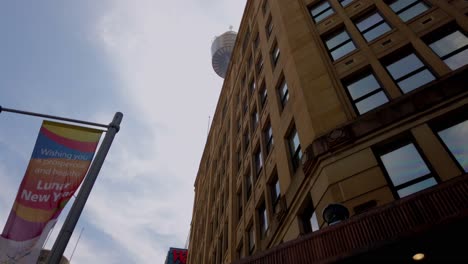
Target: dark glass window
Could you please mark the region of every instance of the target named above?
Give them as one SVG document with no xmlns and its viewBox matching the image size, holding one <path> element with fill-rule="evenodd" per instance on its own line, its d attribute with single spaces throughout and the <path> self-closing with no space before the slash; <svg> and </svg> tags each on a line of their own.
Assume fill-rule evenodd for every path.
<svg viewBox="0 0 468 264">
<path fill-rule="evenodd" d="M 302 211 L 299 216 L 302 226 L 302 230 L 304 234 L 310 233 L 319 230 L 319 226 L 316 212 L 311 199 L 309 196 L 305 200 Z"/>
<path fill-rule="evenodd" d="M 259 117 L 258 113 L 255 108 L 254 112 L 252 114 L 252 132 L 253 134 L 258 125 L 259 121 Z"/>
<path fill-rule="evenodd" d="M 429 44 L 429 46 L 449 67 L 453 70 L 455 70 L 467 64 L 468 64 L 468 37 L 464 33 L 459 30 L 456 30 L 442 36 Z"/>
<path fill-rule="evenodd" d="M 345 85 L 347 89 L 353 103 L 359 114 L 363 114 L 389 101 L 384 91 L 375 77 L 372 73 L 368 73 L 359 76 L 358 78 L 348 81 Z"/>
<path fill-rule="evenodd" d="M 237 192 L 238 211 L 238 219 L 240 219 L 242 217 L 243 213 L 243 207 L 242 194 L 242 190 L 242 189 L 238 191 L 240 192 Z"/>
<path fill-rule="evenodd" d="M 431 171 L 413 143 L 409 142 L 409 143 L 398 144 L 379 155 L 379 157 L 390 180 L 397 194 L 401 198 L 422 190 L 437 184 L 437 180 L 433 176 Z"/>
<path fill-rule="evenodd" d="M 236 252 L 238 260 L 239 259 L 243 258 L 244 256 L 243 248 L 243 244 L 242 239 L 240 243 L 240 244 L 237 249 Z"/>
<path fill-rule="evenodd" d="M 271 53 L 271 55 L 272 61 L 274 66 L 276 66 L 278 60 L 280 55 L 280 51 L 277 43 L 275 41 L 274 47 Z"/>
<path fill-rule="evenodd" d="M 253 58 L 251 54 L 248 58 L 247 63 L 248 68 L 250 69 L 252 65 L 253 61 Z"/>
<path fill-rule="evenodd" d="M 273 30 L 273 26 L 272 17 L 270 16 L 267 21 L 266 27 L 265 27 L 267 39 L 271 36 Z"/>
<path fill-rule="evenodd" d="M 357 27 L 362 34 L 368 43 L 369 42 L 377 38 L 382 35 L 391 30 L 391 28 L 378 12 L 373 12 L 367 16 L 357 21 L 356 24 Z"/>
<path fill-rule="evenodd" d="M 248 130 L 246 130 L 244 134 L 244 153 L 246 152 L 250 142 L 250 136 L 248 132 Z"/>
<path fill-rule="evenodd" d="M 335 13 L 328 1 L 323 1 L 315 5 L 310 8 L 310 12 L 314 21 L 317 23 L 321 21 Z"/>
<path fill-rule="evenodd" d="M 263 83 L 261 87 L 260 94 L 260 100 L 262 108 L 263 108 L 266 102 L 267 98 L 267 90 L 265 84 Z"/>
<path fill-rule="evenodd" d="M 245 176 L 246 184 L 246 201 L 248 201 L 251 195 L 252 191 L 253 181 L 252 176 L 249 170 Z"/>
<path fill-rule="evenodd" d="M 468 172 L 468 145 L 467 141 L 468 137 L 468 119 L 462 122 L 449 127 L 438 131 L 439 136 L 448 149 L 452 154 L 461 167 L 463 168 L 464 172 Z"/>
<path fill-rule="evenodd" d="M 263 158 L 262 153 L 260 148 L 258 148 L 258 149 L 254 155 L 255 163 L 255 168 L 257 177 L 260 173 L 263 167 Z"/>
<path fill-rule="evenodd" d="M 243 101 L 243 113 L 245 114 L 247 112 L 248 108 L 248 104 L 247 97 L 245 97 Z"/>
<path fill-rule="evenodd" d="M 278 92 L 279 90 L 280 99 L 282 107 L 284 108 L 287 102 L 288 102 L 289 96 L 288 86 L 285 80 L 283 79 L 280 86 L 279 87 Z"/>
<path fill-rule="evenodd" d="M 271 123 L 268 123 L 264 130 L 265 147 L 266 147 L 267 154 L 269 154 L 273 146 L 274 142 L 273 138 L 273 134 L 272 130 Z"/>
<path fill-rule="evenodd" d="M 401 57 L 397 60 L 385 65 L 390 74 L 404 93 L 407 93 L 436 79 L 433 74 L 429 70 L 423 62 L 413 53 Z"/>
<path fill-rule="evenodd" d="M 249 256 L 250 254 L 251 256 L 255 249 L 255 235 L 253 225 L 252 225 L 248 228 L 247 232 L 248 236 L 249 252 Z"/>
<path fill-rule="evenodd" d="M 242 154 L 240 148 L 239 148 L 237 152 L 237 169 L 239 170 L 241 166 L 242 160 Z"/>
<path fill-rule="evenodd" d="M 279 200 L 281 195 L 279 181 L 278 176 L 275 174 L 273 177 L 273 179 L 270 184 L 270 190 L 273 207 L 274 209 Z"/>
<path fill-rule="evenodd" d="M 264 1 L 262 5 L 262 13 L 265 14 L 268 9 L 268 2 L 269 1 L 265 0 Z"/>
<path fill-rule="evenodd" d="M 256 66 L 256 70 L 257 74 L 259 74 L 263 68 L 264 62 L 262 57 L 261 55 L 257 61 Z"/>
<path fill-rule="evenodd" d="M 259 34 L 257 33 L 254 40 L 254 49 L 257 49 L 259 45 L 260 41 Z"/>
<path fill-rule="evenodd" d="M 342 29 L 344 30 L 339 31 L 333 35 L 330 36 L 325 39 L 325 43 L 329 52 L 331 56 L 334 61 L 342 57 L 356 49 L 356 47 L 353 42 L 346 30 Z"/>
<path fill-rule="evenodd" d="M 340 4 L 344 7 L 345 7 L 353 2 L 355 0 L 339 0 Z"/>
<path fill-rule="evenodd" d="M 252 79 L 249 84 L 249 89 L 250 93 L 253 93 L 255 91 L 256 87 L 256 85 L 254 79 Z"/>
<path fill-rule="evenodd" d="M 302 154 L 301 147 L 297 131 L 296 131 L 295 127 L 294 127 L 289 134 L 288 138 L 288 142 L 290 154 L 294 172 L 298 168 L 301 162 Z"/>
<path fill-rule="evenodd" d="M 425 1 L 419 0 L 398 0 L 394 1 L 388 1 L 391 9 L 405 22 L 406 22 L 419 15 L 427 11 L 430 7 Z"/>
<path fill-rule="evenodd" d="M 261 238 L 265 238 L 268 230 L 268 223 L 267 210 L 265 204 L 265 202 L 262 202 L 262 203 L 258 209 L 258 213 L 260 225 Z"/>
</svg>

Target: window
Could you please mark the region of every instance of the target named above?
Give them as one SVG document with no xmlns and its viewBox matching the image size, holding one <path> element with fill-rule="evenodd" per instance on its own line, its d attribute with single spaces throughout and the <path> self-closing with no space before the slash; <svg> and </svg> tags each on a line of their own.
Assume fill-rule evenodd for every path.
<svg viewBox="0 0 468 264">
<path fill-rule="evenodd" d="M 355 0 L 339 0 L 340 4 L 344 7 L 345 7 L 353 2 Z"/>
<path fill-rule="evenodd" d="M 262 5 L 262 13 L 265 14 L 268 8 L 268 2 L 269 1 L 265 0 L 264 1 Z"/>
<path fill-rule="evenodd" d="M 255 168 L 257 177 L 260 173 L 263 167 L 263 158 L 262 153 L 260 148 L 258 148 L 254 155 L 255 163 Z"/>
<path fill-rule="evenodd" d="M 289 98 L 289 95 L 288 86 L 284 78 L 283 79 L 281 83 L 281 84 L 278 89 L 280 97 L 280 101 L 283 108 L 284 108 Z"/>
<path fill-rule="evenodd" d="M 252 79 L 249 84 L 249 90 L 251 94 L 255 91 L 256 87 L 256 85 L 254 79 Z"/>
<path fill-rule="evenodd" d="M 246 78 L 246 74 L 244 72 L 244 76 L 243 74 L 241 81 L 242 88 L 245 87 Z"/>
<path fill-rule="evenodd" d="M 265 84 L 265 82 L 263 82 L 263 83 L 260 90 L 260 100 L 262 108 L 263 108 L 266 102 L 267 98 L 267 90 Z"/>
<path fill-rule="evenodd" d="M 243 214 L 243 208 L 242 193 L 242 189 L 240 189 L 237 193 L 238 212 L 238 219 L 240 220 Z"/>
<path fill-rule="evenodd" d="M 427 11 L 430 7 L 427 3 L 421 0 L 395 0 L 393 1 L 386 1 L 388 2 L 391 9 L 405 22 L 406 22 L 419 15 Z"/>
<path fill-rule="evenodd" d="M 273 204 L 272 208 L 275 208 L 276 205 L 279 201 L 281 195 L 279 181 L 276 171 L 275 174 L 269 186 L 271 196 L 272 204 Z"/>
<path fill-rule="evenodd" d="M 297 171 L 296 170 L 299 166 L 301 162 L 302 154 L 299 138 L 295 127 L 293 127 L 293 128 L 290 132 L 288 138 L 288 142 L 291 159 L 293 167 L 293 171 Z"/>
<path fill-rule="evenodd" d="M 252 120 L 251 118 L 252 126 L 252 132 L 253 134 L 256 129 L 258 125 L 259 121 L 259 117 L 258 113 L 255 107 L 255 109 L 251 116 Z"/>
<path fill-rule="evenodd" d="M 335 13 L 328 1 L 323 1 L 318 4 L 313 6 L 310 8 L 310 12 L 314 21 L 314 22 L 318 23 L 328 17 Z"/>
<path fill-rule="evenodd" d="M 317 216 L 311 199 L 308 195 L 302 206 L 302 209 L 300 214 L 299 217 L 301 223 L 302 233 L 305 234 L 313 232 L 319 230 L 319 226 Z"/>
<path fill-rule="evenodd" d="M 261 237 L 264 238 L 266 237 L 268 229 L 268 223 L 267 210 L 265 204 L 264 200 L 258 209 L 258 213 L 260 226 Z"/>
<path fill-rule="evenodd" d="M 246 201 L 248 201 L 251 195 L 253 183 L 253 180 L 250 172 L 249 170 L 245 176 L 246 184 Z"/>
<path fill-rule="evenodd" d="M 444 35 L 439 35 L 439 37 L 429 43 L 429 47 L 453 70 L 455 70 L 467 64 L 468 62 L 468 38 L 466 34 L 457 29 L 448 31 L 444 29 Z"/>
<path fill-rule="evenodd" d="M 385 150 L 380 153 L 379 158 L 389 179 L 395 193 L 401 198 L 422 190 L 437 184 L 437 180 L 433 176 L 433 174 L 416 147 L 412 142 L 404 141 L 393 145 L 391 145 Z"/>
<path fill-rule="evenodd" d="M 262 57 L 261 55 L 257 61 L 256 66 L 256 70 L 257 74 L 259 74 L 263 68 L 264 62 Z"/>
<path fill-rule="evenodd" d="M 248 104 L 247 97 L 245 97 L 243 101 L 243 113 L 245 114 L 247 112 L 248 108 Z"/>
<path fill-rule="evenodd" d="M 433 74 L 429 70 L 424 63 L 420 60 L 416 54 L 411 52 L 400 57 L 396 57 L 398 59 L 397 60 L 387 64 L 385 66 L 388 71 L 403 92 L 403 93 L 407 93 L 436 79 Z M 391 57 L 395 57 L 394 55 Z"/>
<path fill-rule="evenodd" d="M 273 66 L 276 66 L 278 60 L 280 55 L 280 52 L 277 42 L 275 42 L 273 49 L 271 52 L 271 56 L 273 64 Z"/>
<path fill-rule="evenodd" d="M 437 131 L 437 134 L 458 163 L 463 169 L 465 173 L 468 172 L 468 146 L 467 142 L 468 134 L 468 120 L 465 120 L 452 126 L 446 127 Z"/>
<path fill-rule="evenodd" d="M 331 56 L 334 61 L 342 57 L 356 49 L 356 47 L 353 42 L 346 30 L 342 29 L 344 30 L 339 31 L 333 35 L 330 36 L 325 39 L 325 43 L 329 52 Z"/>
<path fill-rule="evenodd" d="M 239 148 L 237 152 L 237 168 L 239 171 L 241 166 L 242 160 L 242 154 L 240 148 Z"/>
<path fill-rule="evenodd" d="M 274 142 L 273 138 L 273 134 L 271 124 L 272 123 L 268 123 L 265 128 L 264 130 L 264 134 L 265 146 L 267 152 L 267 156 L 269 154 L 273 146 Z"/>
<path fill-rule="evenodd" d="M 257 49 L 259 45 L 260 41 L 259 34 L 257 33 L 254 40 L 254 49 Z"/>
<path fill-rule="evenodd" d="M 240 244 L 237 249 L 236 251 L 237 257 L 237 259 L 240 259 L 244 257 L 243 243 L 241 239 L 241 241 Z"/>
<path fill-rule="evenodd" d="M 382 35 L 391 30 L 391 28 L 378 12 L 374 12 L 357 21 L 356 24 L 357 27 L 367 42 L 370 42 L 375 39 Z"/>
<path fill-rule="evenodd" d="M 247 31 L 245 34 L 243 43 L 242 48 L 242 50 L 244 53 L 247 48 L 249 42 L 250 36 L 250 31 L 248 28 Z"/>
<path fill-rule="evenodd" d="M 253 225 L 253 223 L 248 229 L 247 231 L 248 237 L 249 255 L 252 255 L 255 249 L 255 235 Z"/>
<path fill-rule="evenodd" d="M 246 153 L 250 142 L 250 136 L 248 132 L 248 131 L 247 129 L 244 133 L 244 153 Z"/>
<path fill-rule="evenodd" d="M 356 78 L 351 80 L 344 84 L 346 88 L 354 106 L 361 115 L 389 101 L 384 91 L 376 79 L 373 73 L 368 73 L 368 72 L 361 75 Z"/>
<path fill-rule="evenodd" d="M 266 27 L 265 27 L 267 39 L 271 36 L 273 30 L 273 26 L 272 17 L 270 16 L 267 21 Z"/>
<path fill-rule="evenodd" d="M 253 58 L 251 54 L 248 58 L 247 63 L 248 68 L 250 69 L 252 65 L 253 61 Z"/>
</svg>

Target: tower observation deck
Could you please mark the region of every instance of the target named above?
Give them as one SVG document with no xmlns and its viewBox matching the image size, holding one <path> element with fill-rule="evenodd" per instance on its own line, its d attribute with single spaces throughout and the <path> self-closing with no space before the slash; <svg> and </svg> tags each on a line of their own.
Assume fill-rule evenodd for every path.
<svg viewBox="0 0 468 264">
<path fill-rule="evenodd" d="M 212 66 L 214 70 L 220 77 L 225 78 L 227 69 L 228 68 L 231 56 L 234 46 L 237 34 L 237 33 L 231 30 L 215 38 L 213 42 L 211 47 L 212 61 Z"/>
</svg>

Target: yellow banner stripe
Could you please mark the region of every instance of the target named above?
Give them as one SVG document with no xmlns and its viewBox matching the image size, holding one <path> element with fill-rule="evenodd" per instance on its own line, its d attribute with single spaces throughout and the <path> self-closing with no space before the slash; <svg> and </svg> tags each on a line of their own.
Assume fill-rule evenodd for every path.
<svg viewBox="0 0 468 264">
<path fill-rule="evenodd" d="M 60 123 L 49 121 L 44 121 L 43 126 L 50 131 L 58 135 L 66 138 L 83 142 L 95 142 L 99 141 L 99 139 L 103 131 L 101 130 L 78 126 Z"/>
<path fill-rule="evenodd" d="M 55 214 L 56 210 L 44 210 L 27 207 L 15 202 L 13 209 L 15 211 L 16 215 L 29 222 L 42 223 L 49 221 L 52 217 Z"/>
</svg>

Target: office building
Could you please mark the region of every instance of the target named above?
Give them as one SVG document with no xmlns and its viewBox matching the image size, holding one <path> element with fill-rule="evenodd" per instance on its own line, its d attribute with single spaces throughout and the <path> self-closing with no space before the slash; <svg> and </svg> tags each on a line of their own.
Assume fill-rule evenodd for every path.
<svg viewBox="0 0 468 264">
<path fill-rule="evenodd" d="M 364 260 L 384 258 L 400 262 L 423 258 L 427 261 L 466 257 L 459 243 L 449 238 L 467 234 L 468 210 L 468 65 L 468 2 L 461 0 L 444 1 L 440 0 L 287 0 L 249 0 L 246 5 L 195 182 L 195 196 L 192 219 L 188 263 L 288 263 L 311 263 Z"/>
</svg>

